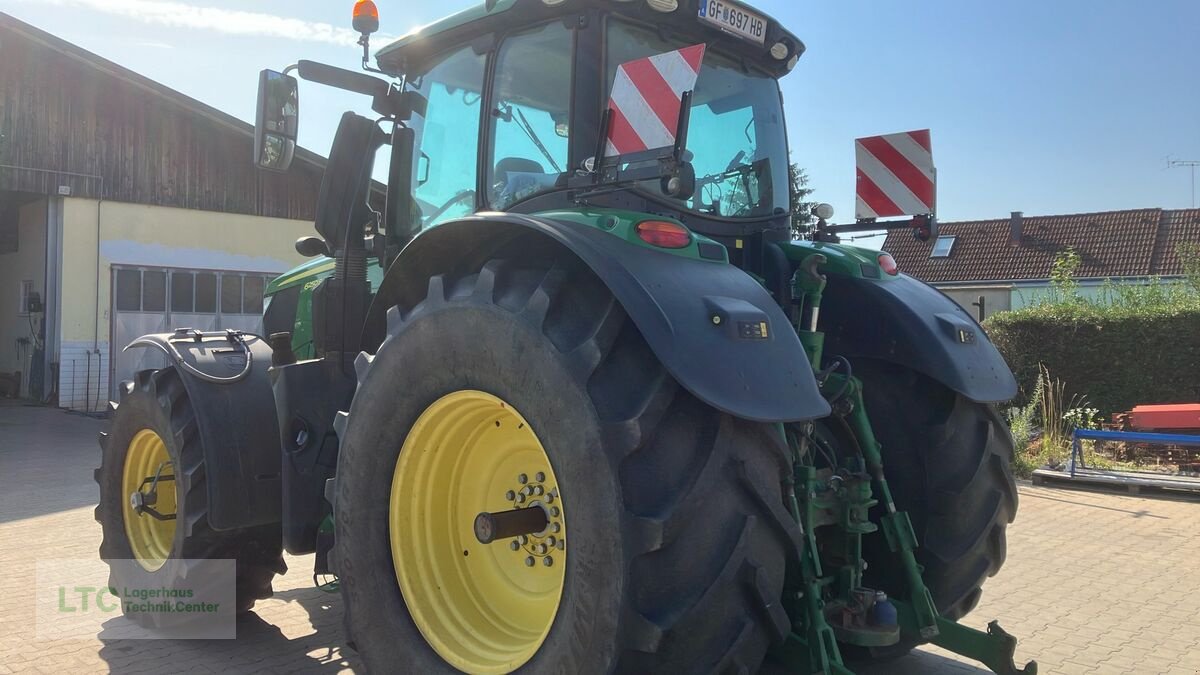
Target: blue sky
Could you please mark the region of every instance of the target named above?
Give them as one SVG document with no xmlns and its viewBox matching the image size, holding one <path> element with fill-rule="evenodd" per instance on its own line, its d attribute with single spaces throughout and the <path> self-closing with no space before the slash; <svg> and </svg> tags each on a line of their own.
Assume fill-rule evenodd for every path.
<svg viewBox="0 0 1200 675">
<path fill-rule="evenodd" d="M 839 222 L 853 218 L 854 137 L 931 127 L 939 181 L 939 215 L 942 220 L 1004 217 L 1014 209 L 1031 215 L 1145 207 L 1183 208 L 1190 205 L 1189 171 L 1166 168 L 1168 157 L 1200 160 L 1200 1 L 1158 0 L 1137 3 L 1112 0 L 1009 0 L 1004 2 L 759 0 L 753 5 L 777 18 L 805 40 L 808 50 L 796 70 L 782 81 L 794 160 L 807 168 L 816 198 L 834 204 Z M 252 122 L 257 71 L 265 67 L 280 68 L 302 57 L 356 68 L 359 53 L 348 35 L 350 0 L 171 0 L 0 0 L 1 10 L 238 117 Z M 309 85 L 302 87 L 301 144 L 325 154 L 341 111 L 364 106 L 358 97 Z M 379 0 L 383 32 L 394 36 L 474 3 L 462 0 L 426 3 Z"/>
</svg>

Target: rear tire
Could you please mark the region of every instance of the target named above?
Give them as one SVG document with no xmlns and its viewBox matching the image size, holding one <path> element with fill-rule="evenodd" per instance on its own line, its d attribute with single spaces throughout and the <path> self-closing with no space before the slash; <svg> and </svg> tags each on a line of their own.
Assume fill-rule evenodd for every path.
<svg viewBox="0 0 1200 675">
<path fill-rule="evenodd" d="M 335 561 L 346 606 L 347 632 L 371 671 L 454 672 L 418 628 L 399 582 L 389 540 L 389 494 L 400 451 L 418 416 L 452 391 L 475 390 L 495 395 L 520 412 L 542 443 L 560 487 L 567 538 L 565 579 L 550 629 L 527 662 L 503 664 L 485 672 L 506 672 L 518 668 L 531 672 L 754 672 L 771 643 L 784 639 L 791 625 L 780 604 L 787 561 L 798 556 L 799 531 L 782 506 L 781 479 L 786 470 L 785 451 L 771 426 L 739 420 L 710 408 L 683 390 L 665 371 L 631 321 L 598 278 L 576 261 L 553 263 L 554 255 L 525 249 L 516 262 L 497 258 L 470 274 L 433 276 L 424 301 L 388 312 L 388 336 L 372 361 L 360 356 L 360 382 L 345 429 L 337 476 Z M 481 556 L 480 546 L 507 546 L 507 541 L 484 545 L 465 537 L 456 540 L 464 555 Z"/>
<path fill-rule="evenodd" d="M 1014 446 L 1010 432 L 993 405 L 974 402 L 923 375 L 903 367 L 880 362 L 855 361 L 855 372 L 863 381 L 865 405 L 882 450 L 884 470 L 898 509 L 908 511 L 918 540 L 917 560 L 924 568 L 923 578 L 941 615 L 957 621 L 977 605 L 984 581 L 998 572 L 1006 556 L 1006 529 L 1017 513 L 1018 497 L 1011 467 Z M 889 551 L 881 533 L 864 539 L 864 556 L 869 564 L 865 582 L 903 599 L 909 591 L 895 555 Z M 878 655 L 895 656 L 903 650 L 889 649 Z M 883 515 L 882 507 L 877 507 L 874 519 Z"/>
<path fill-rule="evenodd" d="M 257 600 L 271 597 L 273 576 L 287 571 L 282 555 L 281 533 L 278 525 L 219 532 L 209 526 L 205 463 L 194 410 L 178 373 L 173 368 L 139 371 L 134 380 L 121 383 L 119 404 L 109 404 L 113 412 L 110 432 L 99 435 L 103 462 L 93 473 L 100 489 L 100 501 L 94 513 L 104 532 L 99 555 L 110 564 L 110 588 L 178 588 L 189 575 L 189 559 L 236 559 L 236 612 L 249 611 Z M 146 569 L 158 563 L 138 564 L 126 525 L 127 511 L 124 507 L 129 497 L 123 490 L 123 474 L 132 440 L 145 429 L 155 433 L 165 446 L 175 481 L 159 483 L 159 490 L 174 489 L 177 516 L 169 549 L 157 569 Z M 160 625 L 165 615 L 138 613 L 126 615 L 143 625 Z"/>
</svg>

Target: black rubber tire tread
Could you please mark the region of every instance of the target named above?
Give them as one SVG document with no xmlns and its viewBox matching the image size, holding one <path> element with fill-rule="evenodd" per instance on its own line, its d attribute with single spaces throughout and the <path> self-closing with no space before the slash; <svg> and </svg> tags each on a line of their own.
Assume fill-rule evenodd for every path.
<svg viewBox="0 0 1200 675">
<path fill-rule="evenodd" d="M 360 384 L 349 417 L 339 464 L 335 514 L 338 536 L 333 559 L 342 581 L 348 635 L 372 671 L 452 672 L 420 636 L 404 605 L 387 548 L 386 491 L 398 452 L 412 420 L 433 400 L 460 387 L 492 391 L 521 411 L 547 446 L 561 482 L 570 538 L 595 531 L 588 555 L 568 556 L 567 583 L 556 621 L 541 648 L 520 672 L 746 673 L 756 671 L 770 645 L 785 638 L 791 624 L 780 604 L 787 561 L 799 559 L 800 532 L 782 505 L 781 478 L 786 470 L 785 451 L 772 427 L 736 419 L 701 404 L 668 376 L 609 291 L 591 272 L 562 251 L 530 251 L 528 247 L 512 260 L 495 258 L 473 273 L 432 277 L 427 298 L 412 308 L 393 308 L 388 315 L 388 336 L 373 359 L 360 358 Z M 566 434 L 580 433 L 578 446 Z M 587 477 L 572 485 L 573 474 Z"/>
<path fill-rule="evenodd" d="M 882 449 L 885 473 L 898 508 L 908 512 L 918 539 L 917 560 L 924 568 L 923 577 L 942 615 L 957 621 L 977 605 L 985 580 L 999 571 L 1006 556 L 1006 529 L 1016 516 L 1018 496 L 1012 471 L 1013 443 L 1010 432 L 993 405 L 971 401 L 931 379 L 904 367 L 880 362 L 855 361 L 855 374 L 863 379 L 866 407 Z M 908 590 L 901 571 L 880 533 L 864 540 L 864 555 L 870 565 L 865 581 L 903 598 Z"/>
<path fill-rule="evenodd" d="M 178 516 L 174 543 L 168 561 L 156 572 L 148 573 L 135 565 L 110 564 L 110 587 L 119 588 L 152 582 L 155 587 L 172 588 L 190 572 L 183 561 L 191 559 L 236 559 L 236 612 L 248 612 L 258 600 L 271 597 L 273 576 L 286 572 L 279 525 L 270 525 L 231 531 L 216 531 L 208 524 L 208 501 L 205 464 L 198 426 L 190 400 L 178 373 L 174 368 L 139 371 L 133 380 L 120 384 L 120 403 L 110 403 L 111 421 L 110 432 L 100 434 L 101 466 L 93 472 L 101 495 L 94 515 L 104 531 L 99 555 L 106 560 L 125 560 L 133 558 L 124 527 L 123 513 L 122 476 L 126 452 L 131 438 L 141 429 L 152 429 L 162 438 L 172 461 L 178 488 Z M 141 622 L 146 620 L 147 614 L 129 615 Z"/>
</svg>

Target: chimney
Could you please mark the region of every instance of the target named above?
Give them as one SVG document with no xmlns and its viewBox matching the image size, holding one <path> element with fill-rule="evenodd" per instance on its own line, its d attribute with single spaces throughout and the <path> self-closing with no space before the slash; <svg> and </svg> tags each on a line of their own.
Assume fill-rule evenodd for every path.
<svg viewBox="0 0 1200 675">
<path fill-rule="evenodd" d="M 1020 246 L 1022 242 L 1023 211 L 1012 211 L 1010 218 L 1010 246 Z"/>
</svg>

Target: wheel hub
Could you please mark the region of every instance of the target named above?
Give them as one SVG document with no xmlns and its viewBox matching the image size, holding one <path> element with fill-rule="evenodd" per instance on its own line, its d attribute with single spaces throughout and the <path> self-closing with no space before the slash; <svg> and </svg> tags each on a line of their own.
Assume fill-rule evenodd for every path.
<svg viewBox="0 0 1200 675">
<path fill-rule="evenodd" d="M 389 531 L 396 576 L 406 605 L 423 637 L 445 661 L 465 672 L 498 673 L 513 671 L 533 657 L 550 631 L 559 606 L 565 578 L 566 526 L 562 497 L 547 452 L 520 413 L 498 397 L 483 392 L 464 390 L 443 397 L 424 410 L 405 440 L 393 476 L 390 501 Z"/>
<path fill-rule="evenodd" d="M 125 531 L 134 559 L 145 569 L 152 572 L 160 569 L 169 556 L 174 543 L 178 497 L 174 475 L 167 472 L 172 465 L 165 444 L 160 436 L 150 429 L 142 429 L 134 435 L 127 448 L 122 476 L 122 493 L 128 495 L 122 506 Z"/>
</svg>

